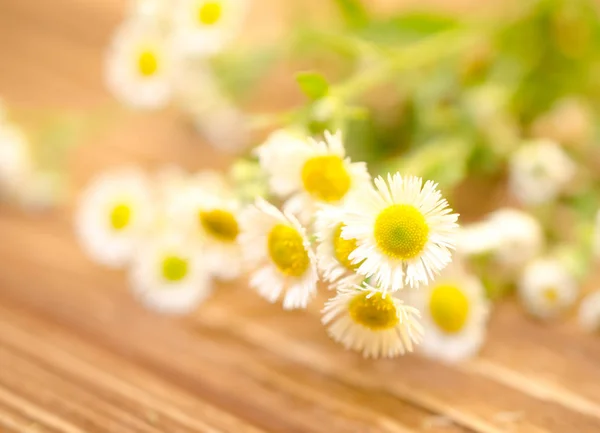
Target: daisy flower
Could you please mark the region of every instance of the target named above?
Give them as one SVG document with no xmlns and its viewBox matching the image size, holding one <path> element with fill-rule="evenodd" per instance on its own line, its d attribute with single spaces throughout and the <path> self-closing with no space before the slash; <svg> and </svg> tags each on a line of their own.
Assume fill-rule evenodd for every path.
<svg viewBox="0 0 600 433">
<path fill-rule="evenodd" d="M 185 54 L 194 54 L 211 55 L 219 52 L 236 36 L 242 25 L 247 10 L 247 0 L 175 0 L 173 20 L 173 44 L 176 51 Z"/>
<path fill-rule="evenodd" d="M 282 212 L 264 200 L 259 198 L 243 212 L 240 221 L 242 232 L 240 240 L 245 259 L 254 271 L 250 280 L 250 286 L 257 290 L 259 294 L 272 303 L 282 296 L 284 309 L 305 308 L 316 292 L 318 279 L 316 263 L 316 258 L 312 250 L 304 229 L 296 218 L 288 212 Z"/>
<path fill-rule="evenodd" d="M 10 124 L 4 123 L 0 119 L 0 194 L 13 197 L 19 193 L 19 189 L 30 176 L 32 171 L 32 161 L 29 146 L 26 138 L 22 131 Z"/>
<path fill-rule="evenodd" d="M 181 228 L 192 236 L 192 238 L 203 245 L 206 266 L 210 273 L 221 280 L 230 280 L 238 277 L 242 269 L 242 259 L 238 236 L 240 231 L 239 222 L 240 205 L 229 185 L 222 174 L 214 171 L 203 171 L 187 181 L 179 193 L 174 194 L 167 206 L 167 212 L 171 221 L 177 221 Z"/>
<path fill-rule="evenodd" d="M 350 261 L 349 256 L 357 247 L 356 239 L 344 239 L 341 235 L 342 230 L 345 225 L 344 223 L 345 209 L 332 206 L 325 206 L 317 212 L 315 224 L 315 233 L 318 245 L 316 249 L 318 266 L 325 280 L 331 283 L 330 288 L 334 288 L 338 284 L 358 284 L 364 280 L 364 276 L 356 273 L 358 266 Z"/>
<path fill-rule="evenodd" d="M 544 319 L 549 319 L 557 317 L 575 303 L 579 293 L 579 289 L 577 281 L 568 271 L 559 260 L 548 258 L 542 258 L 530 263 L 524 270 L 518 282 L 518 290 L 519 296 L 526 309 L 534 316 Z"/>
<path fill-rule="evenodd" d="M 526 212 L 517 209 L 507 208 L 501 208 L 488 215 L 484 223 L 488 225 L 488 230 L 494 232 L 497 240 L 493 253 L 495 258 L 504 265 L 516 267 L 517 266 L 522 266 L 539 255 L 544 246 L 544 235 L 543 230 L 538 220 Z"/>
<path fill-rule="evenodd" d="M 141 171 L 134 168 L 128 168 L 105 173 L 96 178 L 84 191 L 80 201 L 76 216 L 76 227 L 80 241 L 86 251 L 94 260 L 111 267 L 120 267 L 128 262 L 142 238 L 144 237 L 154 221 L 154 205 L 149 181 Z"/>
<path fill-rule="evenodd" d="M 171 314 L 185 314 L 194 309 L 211 291 L 210 275 L 205 268 L 205 261 L 204 256 L 194 244 L 180 234 L 162 233 L 144 243 L 135 256 L 130 271 L 131 288 L 137 298 L 148 308 L 161 312 Z"/>
<path fill-rule="evenodd" d="M 269 177 L 270 184 L 274 193 L 281 196 L 292 195 L 287 204 L 289 210 L 307 220 L 315 209 L 315 205 L 326 204 L 334 205 L 341 204 L 350 196 L 368 185 L 370 180 L 365 162 L 352 163 L 346 156 L 340 132 L 333 134 L 325 131 L 323 142 L 312 139 L 301 140 L 291 134 L 283 132 L 277 132 L 256 150 L 260 163 Z"/>
<path fill-rule="evenodd" d="M 322 321 L 327 327 L 328 334 L 337 342 L 341 343 L 345 348 L 361 352 L 366 357 L 392 357 L 413 351 L 413 346 L 421 341 L 423 330 L 418 321 L 420 314 L 417 309 L 406 305 L 400 300 L 380 289 L 366 285 L 362 286 L 352 285 L 344 287 L 340 287 L 336 296 L 328 301 L 324 306 Z"/>
<path fill-rule="evenodd" d="M 448 362 L 455 362 L 472 356 L 478 352 L 485 339 L 488 314 L 488 303 L 486 299 L 484 287 L 476 277 L 467 273 L 458 264 L 452 263 L 434 282 L 423 288 L 416 290 L 411 290 L 408 295 L 409 302 L 423 313 L 424 338 L 420 348 L 426 356 Z"/>
<path fill-rule="evenodd" d="M 578 322 L 583 329 L 589 332 L 595 332 L 600 330 L 600 291 L 596 290 L 585 297 L 580 304 L 578 314 Z"/>
<path fill-rule="evenodd" d="M 509 187 L 512 194 L 522 203 L 528 205 L 537 205 L 553 200 L 561 193 L 573 178 L 576 172 L 576 165 L 558 144 L 549 140 L 541 139 L 526 143 L 513 154 L 509 164 Z"/>
<path fill-rule="evenodd" d="M 107 85 L 111 92 L 124 104 L 137 108 L 160 108 L 168 103 L 172 93 L 171 60 L 165 45 L 164 39 L 158 28 L 147 21 L 134 19 L 124 22 L 116 33 L 109 48 L 105 64 L 107 68 L 105 72 Z"/>
<path fill-rule="evenodd" d="M 446 201 L 437 189 L 437 185 L 430 181 L 423 183 L 422 179 L 417 177 L 403 177 L 397 173 L 393 175 L 388 174 L 387 182 L 381 177 L 375 178 L 375 186 L 354 197 L 349 204 L 349 211 L 342 232 L 343 239 L 357 239 L 357 248 L 348 256 L 353 264 L 360 264 L 356 272 L 372 278 L 385 290 L 397 291 L 406 286 L 415 287 L 426 283 L 451 262 L 451 251 L 454 247 L 454 236 L 457 229 L 457 214 L 453 214 Z"/>
</svg>

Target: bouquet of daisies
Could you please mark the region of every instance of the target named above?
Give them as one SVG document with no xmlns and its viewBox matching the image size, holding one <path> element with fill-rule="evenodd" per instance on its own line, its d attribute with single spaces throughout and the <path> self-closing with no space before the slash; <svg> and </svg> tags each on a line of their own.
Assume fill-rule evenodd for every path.
<svg viewBox="0 0 600 433">
<path fill-rule="evenodd" d="M 564 317 L 582 297 L 578 316 L 581 326 L 590 331 L 600 327 L 600 295 L 595 291 L 583 297 L 581 288 L 600 252 L 598 120 L 600 91 L 594 72 L 600 68 L 600 12 L 592 0 L 531 0 L 494 17 L 457 17 L 449 14 L 407 11 L 379 15 L 361 0 L 331 0 L 338 14 L 320 27 L 300 3 L 290 3 L 294 23 L 285 36 L 239 49 L 245 16 L 258 5 L 244 0 L 136 0 L 108 48 L 105 74 L 108 87 L 122 104 L 140 110 L 170 106 L 182 112 L 212 146 L 237 154 L 228 173 L 206 171 L 190 174 L 171 166 L 151 175 L 131 166 L 102 174 L 83 192 L 76 220 L 82 246 L 95 261 L 110 267 L 127 269 L 133 293 L 149 308 L 174 315 L 190 312 L 221 282 L 247 277 L 247 285 L 267 301 L 289 309 L 304 309 L 319 289 L 331 291 L 321 319 L 334 340 L 369 357 L 404 355 L 418 345 L 425 354 L 453 362 L 475 354 L 484 342 L 490 305 L 514 293 L 526 311 L 541 321 Z M 280 65 L 297 70 L 295 80 L 305 102 L 290 108 L 258 113 L 246 109 L 264 78 Z M 441 191 L 465 215 L 461 228 Z"/>
</svg>

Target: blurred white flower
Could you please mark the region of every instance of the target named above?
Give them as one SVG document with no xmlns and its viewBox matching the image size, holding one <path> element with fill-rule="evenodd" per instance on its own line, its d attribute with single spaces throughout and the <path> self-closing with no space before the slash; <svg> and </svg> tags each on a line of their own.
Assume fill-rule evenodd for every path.
<svg viewBox="0 0 600 433">
<path fill-rule="evenodd" d="M 324 206 L 316 213 L 315 226 L 315 233 L 317 241 L 317 246 L 316 250 L 319 269 L 325 280 L 330 283 L 330 288 L 334 288 L 339 284 L 348 286 L 361 283 L 365 278 L 364 276 L 356 273 L 358 266 L 350 261 L 349 256 L 357 247 L 356 239 L 345 239 L 341 236 L 344 225 L 345 209 L 333 206 Z"/>
<path fill-rule="evenodd" d="M 131 288 L 138 299 L 149 308 L 167 314 L 184 314 L 193 310 L 211 291 L 210 275 L 205 266 L 205 259 L 201 250 L 187 239 L 183 233 L 174 233 L 166 232 L 149 239 L 140 246 L 133 259 L 130 271 Z"/>
<path fill-rule="evenodd" d="M 341 343 L 345 348 L 361 352 L 366 357 L 392 357 L 413 351 L 413 346 L 420 343 L 423 335 L 423 329 L 418 320 L 420 316 L 419 312 L 416 308 L 406 305 L 400 300 L 381 290 L 367 285 L 363 287 L 350 285 L 345 287 L 340 287 L 335 297 L 327 301 L 323 310 L 322 322 L 326 325 L 328 334 L 337 342 Z"/>
<path fill-rule="evenodd" d="M 456 239 L 456 249 L 458 253 L 469 256 L 474 255 L 487 254 L 498 249 L 502 241 L 502 237 L 487 220 L 463 225 L 458 228 Z"/>
<path fill-rule="evenodd" d="M 240 205 L 222 174 L 208 171 L 200 173 L 189 180 L 187 186 L 171 202 L 170 216 L 177 222 L 180 228 L 203 245 L 206 268 L 212 275 L 224 280 L 230 280 L 239 276 L 242 270 L 242 257 L 238 236 L 240 231 L 239 222 Z"/>
<path fill-rule="evenodd" d="M 544 319 L 551 319 L 559 316 L 575 303 L 579 293 L 578 283 L 561 261 L 550 258 L 540 258 L 529 264 L 524 270 L 518 282 L 518 292 L 521 300 L 528 312 L 537 317 Z"/>
<path fill-rule="evenodd" d="M 522 266 L 539 255 L 544 245 L 544 236 L 542 228 L 539 222 L 532 216 L 526 212 L 512 208 L 501 208 L 488 215 L 484 223 L 487 225 L 487 231 L 495 233 L 495 235 L 490 233 L 486 236 L 492 237 L 495 236 L 497 240 L 493 251 L 496 259 L 504 265 L 514 267 Z"/>
<path fill-rule="evenodd" d="M 171 3 L 171 0 L 129 0 L 128 12 L 132 19 L 146 19 L 156 21 L 164 21 L 169 15 Z"/>
<path fill-rule="evenodd" d="M 528 205 L 541 204 L 555 199 L 565 188 L 573 178 L 576 172 L 576 165 L 558 144 L 549 140 L 541 139 L 524 143 L 511 157 L 509 171 L 509 185 L 511 193 L 522 203 Z"/>
<path fill-rule="evenodd" d="M 288 132 L 277 132 L 256 150 L 261 165 L 269 177 L 270 185 L 274 193 L 283 196 L 293 194 L 285 206 L 305 223 L 312 216 L 318 204 L 342 204 L 353 194 L 369 186 L 370 177 L 365 162 L 352 163 L 346 155 L 340 132 L 333 134 L 325 132 L 325 141 L 309 140 L 300 140 Z"/>
<path fill-rule="evenodd" d="M 482 284 L 477 277 L 466 272 L 459 263 L 453 262 L 435 281 L 423 288 L 408 291 L 406 298 L 409 303 L 421 311 L 423 317 L 424 337 L 420 348 L 426 356 L 448 362 L 456 362 L 471 357 L 477 353 L 485 340 L 489 305 Z M 400 297 L 405 293 L 401 292 Z"/>
<path fill-rule="evenodd" d="M 155 220 L 155 212 L 150 182 L 143 172 L 135 168 L 124 168 L 104 173 L 93 180 L 82 194 L 76 216 L 76 227 L 80 242 L 90 257 L 98 262 L 111 267 L 120 267 L 128 263 L 142 240 L 147 234 Z"/>
<path fill-rule="evenodd" d="M 159 28 L 145 20 L 132 19 L 123 23 L 117 30 L 109 47 L 105 63 L 106 82 L 109 89 L 121 102 L 132 107 L 152 109 L 164 106 L 169 102 L 172 94 L 172 59 L 165 44 L 164 36 Z"/>
<path fill-rule="evenodd" d="M 30 177 L 32 170 L 32 161 L 29 146 L 26 138 L 20 129 L 12 125 L 0 121 L 0 196 L 6 196 L 10 198 L 15 198 L 26 181 Z"/>
<path fill-rule="evenodd" d="M 305 308 L 309 300 L 316 294 L 318 277 L 317 273 L 316 258 L 306 234 L 305 230 L 294 216 L 288 213 L 283 213 L 263 199 L 257 199 L 255 204 L 247 207 L 240 218 L 241 231 L 240 240 L 245 258 L 252 272 L 250 286 L 266 299 L 273 303 L 283 294 L 283 309 Z"/>
<path fill-rule="evenodd" d="M 210 55 L 220 52 L 240 31 L 248 5 L 248 0 L 175 0 L 173 12 L 173 49 L 177 52 L 183 54 Z"/>
<path fill-rule="evenodd" d="M 595 332 L 600 330 L 600 290 L 596 290 L 585 297 L 580 304 L 578 314 L 578 321 L 580 326 L 587 332 Z"/>
<path fill-rule="evenodd" d="M 403 177 L 397 173 L 393 175 L 388 174 L 387 181 L 381 177 L 375 179 L 375 186 L 356 194 L 348 204 L 348 212 L 342 232 L 343 239 L 357 239 L 357 248 L 348 256 L 354 265 L 360 263 L 357 272 L 371 278 L 384 290 L 398 291 L 406 286 L 415 287 L 427 283 L 451 262 L 451 251 L 454 249 L 458 215 L 453 213 L 437 188 L 437 184 L 431 181 L 424 182 L 420 177 Z"/>
</svg>

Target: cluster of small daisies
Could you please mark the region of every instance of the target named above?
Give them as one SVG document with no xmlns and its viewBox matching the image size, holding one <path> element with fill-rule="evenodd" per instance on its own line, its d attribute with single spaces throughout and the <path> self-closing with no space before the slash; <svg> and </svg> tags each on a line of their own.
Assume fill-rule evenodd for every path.
<svg viewBox="0 0 600 433">
<path fill-rule="evenodd" d="M 518 298 L 527 312 L 540 320 L 549 320 L 564 317 L 576 304 L 581 297 L 582 281 L 595 261 L 600 258 L 600 212 L 595 221 L 585 222 L 584 242 L 573 242 L 555 235 L 548 238 L 546 231 L 552 218 L 559 215 L 560 233 L 564 233 L 568 214 L 560 214 L 560 200 L 569 195 L 571 189 L 577 189 L 578 165 L 569 154 L 568 149 L 553 140 L 546 138 L 539 138 L 523 142 L 508 158 L 508 191 L 520 207 L 502 208 L 494 211 L 481 221 L 462 226 L 458 234 L 457 247 L 460 254 L 478 263 L 486 263 L 487 267 L 479 270 L 478 274 L 487 274 L 491 286 L 516 285 Z M 593 292 L 583 298 L 580 305 L 578 317 L 580 325 L 587 330 L 600 330 L 600 292 Z M 568 143 L 565 132 L 574 132 L 563 127 L 562 141 Z M 573 224 L 581 223 L 580 218 L 576 216 Z"/>
<path fill-rule="evenodd" d="M 105 65 L 105 77 L 107 86 L 114 96 L 124 105 L 137 109 L 158 109 L 174 103 L 190 116 L 211 144 L 239 148 L 246 144 L 247 137 L 243 127 L 227 128 L 231 124 L 243 125 L 244 117 L 232 102 L 219 88 L 208 64 L 211 58 L 223 51 L 239 31 L 246 13 L 248 0 L 132 0 L 128 15 L 115 32 L 107 53 Z"/>
<path fill-rule="evenodd" d="M 250 287 L 270 303 L 280 302 L 284 309 L 305 309 L 315 296 L 320 280 L 333 292 L 323 309 L 322 321 L 332 339 L 369 357 L 390 357 L 410 352 L 418 343 L 425 354 L 453 362 L 476 353 L 484 339 L 489 308 L 481 282 L 467 270 L 460 256 L 452 257 L 458 229 L 457 218 L 433 182 L 397 173 L 371 179 L 365 163 L 349 161 L 340 134 L 325 133 L 322 140 L 307 138 L 280 129 L 255 150 L 260 168 L 266 175 L 271 203 L 262 196 L 245 202 L 225 176 L 211 171 L 190 176 L 172 168 L 152 177 L 134 167 L 107 172 L 92 182 L 83 194 L 77 216 L 77 228 L 82 245 L 93 260 L 110 267 L 128 269 L 133 293 L 150 309 L 176 314 L 190 312 L 213 290 L 214 280 L 230 280 L 247 274 Z"/>
</svg>

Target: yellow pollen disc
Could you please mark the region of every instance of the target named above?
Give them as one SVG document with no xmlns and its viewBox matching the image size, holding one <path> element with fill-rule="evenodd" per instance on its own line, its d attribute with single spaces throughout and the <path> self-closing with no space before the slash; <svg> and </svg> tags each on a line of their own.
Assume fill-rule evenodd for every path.
<svg viewBox="0 0 600 433">
<path fill-rule="evenodd" d="M 558 292 L 556 288 L 554 287 L 549 287 L 543 290 L 542 296 L 549 305 L 554 305 L 557 303 L 558 299 Z"/>
<path fill-rule="evenodd" d="M 268 236 L 268 250 L 271 259 L 282 273 L 288 276 L 298 277 L 304 274 L 309 266 L 310 260 L 301 235 L 295 228 L 284 224 L 278 224 L 273 227 Z"/>
<path fill-rule="evenodd" d="M 304 164 L 301 174 L 304 188 L 310 195 L 319 200 L 327 202 L 336 202 L 342 199 L 351 187 L 351 178 L 344 165 L 343 161 L 340 157 L 333 155 L 326 155 L 324 156 L 318 156 L 310 159 Z"/>
<path fill-rule="evenodd" d="M 333 243 L 334 253 L 335 257 L 339 263 L 349 270 L 355 271 L 360 265 L 360 263 L 355 265 L 349 259 L 349 255 L 356 249 L 357 245 L 356 239 L 345 239 L 341 237 L 342 228 L 344 227 L 344 223 L 340 223 L 335 230 L 333 237 Z"/>
<path fill-rule="evenodd" d="M 373 331 L 382 331 L 392 328 L 398 324 L 399 320 L 396 307 L 390 294 L 386 294 L 384 298 L 382 293 L 365 292 L 357 295 L 351 300 L 348 306 L 349 314 L 353 321 Z"/>
<path fill-rule="evenodd" d="M 172 255 L 174 256 L 168 256 L 163 259 L 162 266 L 162 274 L 165 279 L 170 282 L 176 282 L 181 280 L 187 275 L 188 271 L 188 260 L 178 256 Z"/>
<path fill-rule="evenodd" d="M 112 228 L 118 231 L 123 229 L 127 227 L 131 220 L 131 214 L 132 214 L 130 206 L 126 204 L 118 204 L 111 209 L 110 218 L 110 223 Z"/>
<path fill-rule="evenodd" d="M 236 240 L 239 233 L 239 225 L 234 215 L 230 212 L 225 210 L 216 209 L 209 211 L 201 211 L 199 214 L 199 221 L 201 226 L 208 235 L 222 242 L 233 242 Z"/>
<path fill-rule="evenodd" d="M 138 59 L 138 68 L 141 75 L 145 77 L 149 77 L 153 75 L 157 72 L 158 68 L 158 60 L 157 56 L 153 51 L 149 50 L 145 50 L 140 53 Z"/>
<path fill-rule="evenodd" d="M 376 243 L 380 250 L 388 256 L 396 259 L 405 260 L 417 257 L 423 250 L 427 242 L 429 233 L 429 228 L 422 213 L 412 205 L 397 204 L 389 206 L 385 209 L 377 216 L 374 226 L 374 236 Z"/>
<path fill-rule="evenodd" d="M 429 308 L 431 317 L 437 326 L 443 331 L 450 334 L 459 332 L 464 326 L 467 320 L 470 308 L 469 301 L 464 292 L 457 287 L 452 285 L 439 285 L 433 289 L 429 301 Z"/>
<path fill-rule="evenodd" d="M 198 22 L 202 25 L 206 25 L 208 26 L 216 24 L 220 20 L 223 11 L 222 6 L 220 2 L 212 1 L 214 2 L 205 2 L 198 8 L 197 17 Z"/>
</svg>

